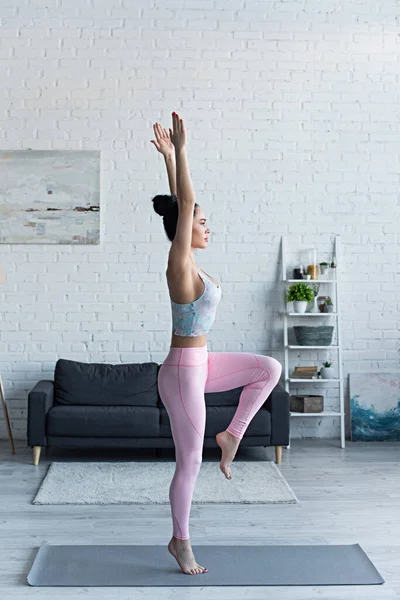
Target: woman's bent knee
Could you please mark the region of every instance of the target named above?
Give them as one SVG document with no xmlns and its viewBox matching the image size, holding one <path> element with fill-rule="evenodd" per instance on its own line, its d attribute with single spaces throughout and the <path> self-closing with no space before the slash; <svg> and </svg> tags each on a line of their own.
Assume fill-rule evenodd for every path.
<svg viewBox="0 0 400 600">
<path fill-rule="evenodd" d="M 280 362 L 274 358 L 269 356 L 261 355 L 257 355 L 260 365 L 270 376 L 279 381 L 280 376 L 282 372 L 282 366 Z"/>
</svg>

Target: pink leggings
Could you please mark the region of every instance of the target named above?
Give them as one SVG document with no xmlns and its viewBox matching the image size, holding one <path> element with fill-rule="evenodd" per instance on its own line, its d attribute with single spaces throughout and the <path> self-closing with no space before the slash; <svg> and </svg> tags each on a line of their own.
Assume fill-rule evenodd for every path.
<svg viewBox="0 0 400 600">
<path fill-rule="evenodd" d="M 282 369 L 281 364 L 274 358 L 258 354 L 243 352 L 208 352 L 206 343 L 205 347 L 171 348 L 159 371 L 158 382 L 159 394 L 168 414 L 175 447 L 176 467 L 169 491 L 174 536 L 179 539 L 189 539 L 189 518 L 193 492 L 202 461 L 203 444 L 206 420 L 206 410 L 204 393 L 224 391 L 243 386 L 237 409 L 227 431 L 241 439 L 252 419 L 278 383 Z"/>
</svg>

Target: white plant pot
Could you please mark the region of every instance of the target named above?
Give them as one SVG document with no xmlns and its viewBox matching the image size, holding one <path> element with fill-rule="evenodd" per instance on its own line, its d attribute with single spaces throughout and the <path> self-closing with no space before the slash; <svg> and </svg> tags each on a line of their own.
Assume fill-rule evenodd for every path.
<svg viewBox="0 0 400 600">
<path fill-rule="evenodd" d="M 306 301 L 293 301 L 294 312 L 297 313 L 305 313 L 308 305 L 308 302 Z"/>
<path fill-rule="evenodd" d="M 334 368 L 332 367 L 321 367 L 320 373 L 322 379 L 333 379 L 334 377 Z"/>
</svg>

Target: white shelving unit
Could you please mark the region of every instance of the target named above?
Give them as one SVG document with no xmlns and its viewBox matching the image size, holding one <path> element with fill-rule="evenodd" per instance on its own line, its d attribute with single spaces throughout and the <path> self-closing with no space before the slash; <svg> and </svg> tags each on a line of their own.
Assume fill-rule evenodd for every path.
<svg viewBox="0 0 400 600">
<path fill-rule="evenodd" d="M 304 313 L 288 312 L 285 296 L 289 286 L 285 286 L 283 297 L 284 345 L 284 379 L 285 389 L 290 395 L 290 383 L 318 384 L 334 385 L 338 383 L 339 391 L 339 409 L 317 413 L 302 413 L 290 412 L 291 417 L 311 418 L 336 417 L 340 419 L 340 442 L 341 448 L 345 448 L 345 426 L 342 353 L 341 332 L 341 320 L 340 305 L 338 301 L 339 295 L 339 278 L 338 273 L 340 266 L 339 235 L 335 235 L 334 244 L 334 254 L 336 262 L 336 279 L 301 280 L 297 279 L 287 279 L 287 243 L 286 236 L 282 236 L 282 279 L 285 284 L 297 283 L 301 281 L 307 282 L 311 285 L 315 283 L 320 283 L 319 295 L 329 295 L 335 298 L 334 306 L 338 312 L 326 313 Z M 308 379 L 290 378 L 289 373 L 289 350 L 297 350 L 316 350 L 333 349 L 338 351 L 338 377 L 331 379 Z M 305 318 L 336 319 L 336 333 L 337 345 L 319 346 L 288 345 L 288 317 Z M 330 293 L 329 286 L 333 286 L 335 294 Z M 322 286 L 326 286 L 327 290 L 321 293 Z M 287 447 L 290 448 L 290 439 Z"/>
</svg>

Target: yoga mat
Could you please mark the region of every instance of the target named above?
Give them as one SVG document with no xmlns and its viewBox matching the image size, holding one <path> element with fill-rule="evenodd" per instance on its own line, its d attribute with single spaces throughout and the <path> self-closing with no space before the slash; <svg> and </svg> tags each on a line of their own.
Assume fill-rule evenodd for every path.
<svg viewBox="0 0 400 600">
<path fill-rule="evenodd" d="M 359 545 L 235 545 L 225 546 L 192 545 L 197 563 L 209 569 L 208 573 L 189 575 L 182 572 L 174 557 L 168 551 L 166 545 L 53 545 L 43 540 L 26 580 L 32 586 L 111 586 L 115 587 L 130 586 L 135 587 L 154 586 L 158 587 L 195 586 L 282 586 L 373 585 L 385 582 Z"/>
</svg>

